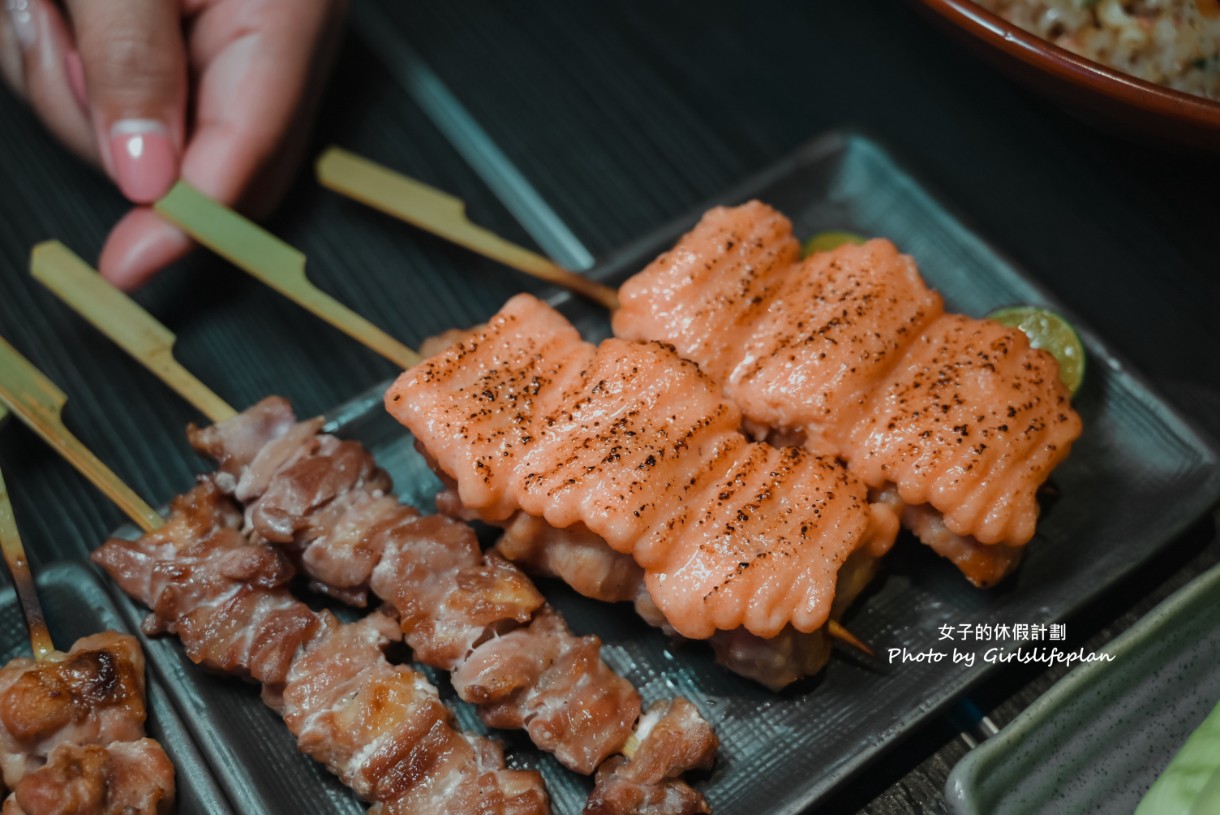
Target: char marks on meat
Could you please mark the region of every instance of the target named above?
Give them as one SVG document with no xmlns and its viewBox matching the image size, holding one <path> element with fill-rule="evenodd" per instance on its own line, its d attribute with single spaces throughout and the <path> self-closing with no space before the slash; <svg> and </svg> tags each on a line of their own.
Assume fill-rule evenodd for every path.
<svg viewBox="0 0 1220 815">
<path fill-rule="evenodd" d="M 193 661 L 263 683 L 263 698 L 283 715 L 303 751 L 320 761 L 384 813 L 544 813 L 549 808 L 539 775 L 506 770 L 497 749 L 455 731 L 434 690 L 418 672 L 389 663 L 381 652 L 398 626 L 381 612 L 356 623 L 342 624 L 328 613 L 316 614 L 285 589 L 295 570 L 285 555 L 268 544 L 244 539 L 237 528 L 242 516 L 212 481 L 204 481 L 174 502 L 166 525 L 135 540 L 110 539 L 92 557 L 130 595 L 152 609 L 146 629 L 177 633 Z M 241 482 L 240 465 L 231 469 L 232 483 Z"/>
<path fill-rule="evenodd" d="M 362 798 L 380 803 L 386 815 L 430 813 L 545 812 L 547 801 L 534 773 L 505 770 L 499 750 L 485 739 L 456 732 L 435 688 L 419 673 L 387 662 L 382 653 L 398 630 L 393 619 L 377 611 L 357 623 L 344 625 L 323 611 L 319 633 L 293 665 L 283 693 L 282 713 L 301 750 L 327 766 Z"/>
<path fill-rule="evenodd" d="M 673 343 L 680 355 L 697 363 L 741 409 L 749 426 L 765 428 L 782 437 L 800 437 L 808 450 L 843 457 L 851 471 L 876 490 L 894 486 L 906 505 L 929 505 L 945 519 L 939 528 L 921 513 L 909 516 L 914 531 L 979 585 L 995 583 L 1019 560 L 1011 550 L 1032 538 L 1037 518 L 1036 491 L 1067 453 L 1082 429 L 1051 355 L 1031 348 L 1022 332 L 990 322 L 945 313 L 941 297 L 924 284 L 913 261 L 884 239 L 845 246 L 798 261 L 791 223 L 776 211 L 756 201 L 734 208 L 714 208 L 674 247 L 620 287 L 621 307 L 612 320 L 616 336 Z"/>
<path fill-rule="evenodd" d="M 291 414 L 282 399 L 266 400 L 238 417 L 192 435 L 200 451 L 237 463 L 241 458 L 224 450 L 224 438 L 251 439 L 250 427 L 270 428 L 263 444 L 276 447 L 281 469 L 259 475 L 263 492 L 247 494 L 245 517 L 252 535 L 283 544 L 286 551 L 297 553 L 300 568 L 329 595 L 359 597 L 370 591 L 398 611 L 403 639 L 419 661 L 451 672 L 459 697 L 478 706 L 481 716 L 492 727 L 524 729 L 536 745 L 556 756 L 566 767 L 588 774 L 626 743 L 641 707 L 640 695 L 600 659 L 600 640 L 571 634 L 558 612 L 548 608 L 533 582 L 515 565 L 494 552 L 484 553 L 469 526 L 441 515 L 426 516 L 387 497 L 390 488 L 366 450 L 318 433 L 316 424 L 305 423 L 289 425 L 260 417 Z M 289 541 L 265 534 L 259 519 L 273 517 L 295 531 Z M 244 460 L 257 467 L 264 456 L 250 443 Z M 292 437 L 300 449 L 283 455 L 282 439 Z M 253 483 L 238 466 L 233 483 Z M 327 490 L 320 492 L 318 473 L 326 473 Z M 309 424 L 312 438 L 294 428 Z"/>
<path fill-rule="evenodd" d="M 546 607 L 528 625 L 484 643 L 453 674 L 453 684 L 463 698 L 479 704 L 483 720 L 493 727 L 526 729 L 536 745 L 554 754 L 565 766 L 584 774 L 591 774 L 604 759 L 622 749 L 640 712 L 641 698 L 629 682 L 613 672 L 600 658 L 600 642 L 596 636 L 574 637 L 559 614 Z"/>
<path fill-rule="evenodd" d="M 55 652 L 45 660 L 16 659 L 0 670 L 0 770 L 9 793 L 2 808 L 5 815 L 46 815 L 69 812 L 91 815 L 126 813 L 133 815 L 162 815 L 172 807 L 175 789 L 173 766 L 158 743 L 144 736 L 144 658 L 137 642 L 132 636 L 106 631 L 79 639 L 67 653 Z"/>
<path fill-rule="evenodd" d="M 774 637 L 790 624 L 804 633 L 822 628 L 830 614 L 839 567 L 858 548 L 880 557 L 893 542 L 898 522 L 890 508 L 870 503 L 865 485 L 832 458 L 748 441 L 740 432 L 741 415 L 712 381 L 667 345 L 610 339 L 598 346 L 585 342 L 562 316 L 532 296 L 518 295 L 480 331 L 402 375 L 387 394 L 387 409 L 410 429 L 454 487 L 462 505 L 489 522 L 508 522 L 518 510 L 560 529 L 580 525 L 641 565 L 648 593 L 671 626 L 684 636 L 700 639 L 742 627 L 761 637 Z"/>
<path fill-rule="evenodd" d="M 4 815 L 153 815 L 164 815 L 172 811 L 175 791 L 173 766 L 160 744 L 153 739 L 145 738 L 106 745 L 62 743 L 54 749 L 43 766 L 25 776 L 3 807 Z"/>
</svg>

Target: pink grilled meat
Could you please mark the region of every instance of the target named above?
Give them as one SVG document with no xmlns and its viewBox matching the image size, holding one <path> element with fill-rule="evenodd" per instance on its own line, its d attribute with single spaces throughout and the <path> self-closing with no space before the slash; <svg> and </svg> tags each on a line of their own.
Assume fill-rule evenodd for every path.
<svg viewBox="0 0 1220 815">
<path fill-rule="evenodd" d="M 177 633 L 191 658 L 212 668 L 262 682 L 264 701 L 282 713 L 301 750 L 324 764 L 384 813 L 547 813 L 547 798 L 538 774 L 504 770 L 503 757 L 491 743 L 456 732 L 434 689 L 419 672 L 390 664 L 381 653 L 398 623 L 381 613 L 352 624 L 341 624 L 330 613 L 316 614 L 283 588 L 294 572 L 284 553 L 245 538 L 236 530 L 242 516 L 213 481 L 205 481 L 173 503 L 166 525 L 134 541 L 111 539 L 92 557 L 129 594 L 152 609 L 145 629 Z"/>
<path fill-rule="evenodd" d="M 630 756 L 609 762 L 599 770 L 594 791 L 585 810 L 586 815 L 609 815 L 628 812 L 643 815 L 695 815 L 712 812 L 708 802 L 696 791 L 676 781 L 680 772 L 691 767 L 709 768 L 718 745 L 716 736 L 695 707 L 682 698 L 669 703 L 656 703 L 642 718 L 634 736 Z"/>
<path fill-rule="evenodd" d="M 485 739 L 455 732 L 434 687 L 418 672 L 388 663 L 382 653 L 397 631 L 395 620 L 378 612 L 356 623 L 344 625 L 323 611 L 318 635 L 292 665 L 284 690 L 282 715 L 302 751 L 324 764 L 361 797 L 378 803 L 387 815 L 422 813 L 546 812 L 548 807 L 535 773 L 505 770 L 499 749 Z"/>
<path fill-rule="evenodd" d="M 897 522 L 890 510 L 868 503 L 866 487 L 831 458 L 747 441 L 738 430 L 742 416 L 708 377 L 665 345 L 608 340 L 599 347 L 582 341 L 567 320 L 533 297 L 515 296 L 482 330 L 403 375 L 387 394 L 387 409 L 410 429 L 456 488 L 462 504 L 490 521 L 506 521 L 517 508 L 558 528 L 580 524 L 643 566 L 648 594 L 670 624 L 684 636 L 699 638 L 742 627 L 762 637 L 773 637 L 790 624 L 802 632 L 819 629 L 829 616 L 838 569 L 853 551 L 864 547 L 879 555 L 892 544 Z"/>
<path fill-rule="evenodd" d="M 143 738 L 138 740 L 117 742 L 106 745 L 62 743 L 52 751 L 44 765 L 24 777 L 4 804 L 3 815 L 164 815 L 172 811 L 175 792 L 174 768 L 161 746 L 153 739 Z"/>
<path fill-rule="evenodd" d="M 924 540 L 952 559 L 975 582 L 986 586 L 1001 578 L 1017 560 L 1012 550 L 1032 538 L 1038 513 L 1035 495 L 1082 429 L 1050 354 L 1031 349 L 1022 332 L 985 321 L 944 313 L 941 298 L 923 283 L 913 261 L 884 240 L 844 246 L 797 262 L 789 257 L 794 241 L 788 220 L 764 204 L 752 202 L 739 207 L 714 209 L 672 249 L 622 286 L 613 328 L 619 337 L 667 342 L 717 380 L 724 393 L 740 407 L 748 426 L 801 440 L 811 451 L 841 456 L 853 473 L 877 491 L 893 484 L 905 504 L 927 504 L 944 517 L 944 530 L 956 539 L 933 534 Z"/>
<path fill-rule="evenodd" d="M 142 739 L 145 716 L 144 698 L 143 655 L 133 637 L 105 631 L 77 641 L 68 653 L 58 653 L 41 663 L 27 658 L 17 658 L 0 670 L 0 764 L 6 785 L 11 788 L 28 772 L 38 767 L 59 744 L 105 744 Z"/>
<path fill-rule="evenodd" d="M 587 775 L 626 743 L 641 708 L 639 693 L 601 660 L 599 639 L 571 635 L 558 612 L 542 605 L 544 599 L 521 569 L 496 554 L 483 554 L 470 526 L 442 516 L 425 516 L 383 495 L 388 486 L 367 450 L 325 435 L 306 436 L 294 432 L 295 425 L 267 421 L 266 415 L 291 415 L 284 401 L 272 397 L 220 425 L 191 433 L 197 448 L 226 462 L 238 481 L 245 481 L 245 470 L 266 458 L 251 440 L 251 428 L 265 428 L 264 447 L 282 451 L 281 438 L 293 437 L 301 449 L 288 455 L 277 454 L 281 464 L 260 478 L 262 493 L 247 494 L 246 517 L 253 535 L 283 544 L 287 551 L 301 553 L 300 565 L 316 585 L 333 596 L 363 597 L 370 590 L 398 611 L 404 638 L 419 661 L 450 671 L 460 697 L 477 705 L 484 721 L 494 727 L 524 729 L 538 747 L 554 754 L 563 765 Z M 293 535 L 285 537 L 263 526 L 266 517 Z M 227 439 L 241 439 L 243 452 L 229 453 Z"/>
</svg>

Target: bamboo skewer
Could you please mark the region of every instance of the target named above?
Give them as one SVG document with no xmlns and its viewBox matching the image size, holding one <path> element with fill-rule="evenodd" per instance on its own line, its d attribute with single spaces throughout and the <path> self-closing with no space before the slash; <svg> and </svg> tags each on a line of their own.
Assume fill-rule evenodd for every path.
<svg viewBox="0 0 1220 815">
<path fill-rule="evenodd" d="M 355 312 L 320 290 L 307 280 L 305 270 L 306 258 L 302 253 L 242 216 L 212 200 L 181 180 L 155 206 L 156 211 L 202 244 L 319 317 L 404 369 L 412 367 L 421 360 L 416 353 Z"/>
<path fill-rule="evenodd" d="M 153 316 L 127 295 L 110 284 L 63 244 L 53 241 L 35 247 L 31 265 L 33 275 L 45 284 L 68 305 L 131 356 L 159 377 L 186 401 L 215 424 L 236 416 L 237 411 L 186 368 L 171 359 L 173 366 L 163 365 L 174 336 Z M 128 341 L 132 325 L 140 326 L 138 334 L 162 338 L 155 342 Z M 88 286 L 90 297 L 71 289 L 80 282 Z"/>
<path fill-rule="evenodd" d="M 618 296 L 614 289 L 564 268 L 549 259 L 510 242 L 490 231 L 471 222 L 466 215 L 466 205 L 462 200 L 340 148 L 332 147 L 323 153 L 316 165 L 317 176 L 323 186 L 531 276 L 562 286 L 591 299 L 613 311 L 618 308 Z"/>
<path fill-rule="evenodd" d="M 55 650 L 37 594 L 33 578 L 15 520 L 4 479 L 0 473 L 0 547 L 12 578 L 29 634 L 34 659 L 41 662 Z M 0 418 L 7 412 L 0 406 Z"/>
<path fill-rule="evenodd" d="M 0 337 L 0 400 L 19 418 L 122 509 L 142 530 L 149 531 L 162 525 L 163 519 L 124 483 L 63 425 L 62 412 L 67 397 L 59 389 L 5 340 Z"/>
<path fill-rule="evenodd" d="M 35 247 L 31 255 L 31 275 L 46 286 L 72 308 L 175 391 L 194 405 L 213 422 L 220 422 L 235 415 L 235 411 L 177 361 L 172 354 L 176 336 L 128 296 L 110 284 L 68 248 L 58 241 L 47 241 Z"/>
</svg>

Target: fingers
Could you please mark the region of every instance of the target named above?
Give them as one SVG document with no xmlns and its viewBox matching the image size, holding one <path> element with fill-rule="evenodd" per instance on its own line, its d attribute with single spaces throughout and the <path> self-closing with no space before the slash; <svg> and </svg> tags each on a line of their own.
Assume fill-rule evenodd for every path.
<svg viewBox="0 0 1220 815">
<path fill-rule="evenodd" d="M 198 77 L 195 104 L 195 129 L 183 161 L 182 176 L 218 201 L 230 205 L 262 203 L 277 197 L 290 174 L 278 170 L 299 161 L 307 127 L 334 55 L 334 46 L 342 30 L 341 17 L 345 4 L 328 0 L 213 0 L 195 19 L 190 40 L 191 59 Z M 268 189 L 265 180 L 281 189 Z M 257 196 L 250 195 L 257 180 Z"/>
<path fill-rule="evenodd" d="M 182 155 L 181 176 L 209 196 L 255 217 L 265 215 L 277 204 L 291 180 L 307 143 L 308 129 L 342 30 L 341 19 L 346 3 L 328 0 L 187 0 L 187 12 L 198 11 L 190 36 L 190 59 L 194 76 L 193 131 Z M 121 221 L 108 239 L 99 262 L 100 272 L 114 283 L 127 289 L 141 284 L 160 268 L 189 251 L 190 239 L 148 210 L 138 209 Z"/>
<path fill-rule="evenodd" d="M 22 96 L 27 99 L 37 115 L 56 137 L 78 155 L 87 160 L 97 161 L 97 152 L 89 117 L 78 96 L 73 92 L 69 65 L 75 50 L 70 32 L 59 10 L 48 0 L 5 0 L 5 8 L 0 13 L 5 15 L 3 72 L 5 79 Z"/>
<path fill-rule="evenodd" d="M 177 179 L 184 132 L 184 109 L 186 98 L 186 60 L 179 3 L 168 0 L 123 0 L 119 2 L 98 2 L 94 0 L 67 0 L 75 33 L 93 128 L 102 164 L 126 197 L 137 203 L 151 203 L 163 195 Z"/>
<path fill-rule="evenodd" d="M 121 219 L 108 236 L 98 263 L 99 270 L 103 276 L 118 287 L 129 290 L 140 286 L 161 269 L 188 254 L 193 247 L 193 242 L 182 232 L 147 207 L 137 207 Z"/>
</svg>

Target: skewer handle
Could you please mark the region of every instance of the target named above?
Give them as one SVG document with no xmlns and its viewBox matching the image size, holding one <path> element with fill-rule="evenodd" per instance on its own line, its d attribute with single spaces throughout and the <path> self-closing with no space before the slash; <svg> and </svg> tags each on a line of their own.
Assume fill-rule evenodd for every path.
<svg viewBox="0 0 1220 815">
<path fill-rule="evenodd" d="M 467 217 L 465 203 L 460 199 L 337 147 L 330 147 L 319 159 L 316 166 L 317 175 L 322 185 L 415 226 L 524 273 L 569 289 L 589 298 L 613 311 L 619 306 L 616 290 L 561 267 L 547 258 L 516 245 L 473 223 Z"/>
<path fill-rule="evenodd" d="M 29 565 L 15 521 L 3 476 L 0 473 L 0 547 L 11 574 L 30 637 L 34 660 L 43 660 L 55 650 L 36 591 Z M 0 419 L 6 414 L 5 408 L 0 405 Z"/>
<path fill-rule="evenodd" d="M 358 314 L 332 298 L 309 282 L 305 273 L 306 258 L 303 254 L 244 217 L 212 200 L 181 180 L 155 206 L 156 211 L 208 248 L 345 333 L 405 369 L 418 364 L 421 358 L 413 351 Z"/>
<path fill-rule="evenodd" d="M 31 273 L 69 306 L 153 373 L 212 421 L 218 423 L 235 415 L 235 411 L 177 361 L 172 354 L 176 336 L 128 296 L 110 284 L 73 252 L 59 241 L 47 241 L 35 247 L 31 255 Z"/>
<path fill-rule="evenodd" d="M 67 397 L 59 389 L 5 340 L 0 337 L 0 399 L 19 418 L 122 509 L 142 530 L 149 531 L 162 525 L 163 519 L 124 483 L 63 425 L 61 413 Z"/>
</svg>

